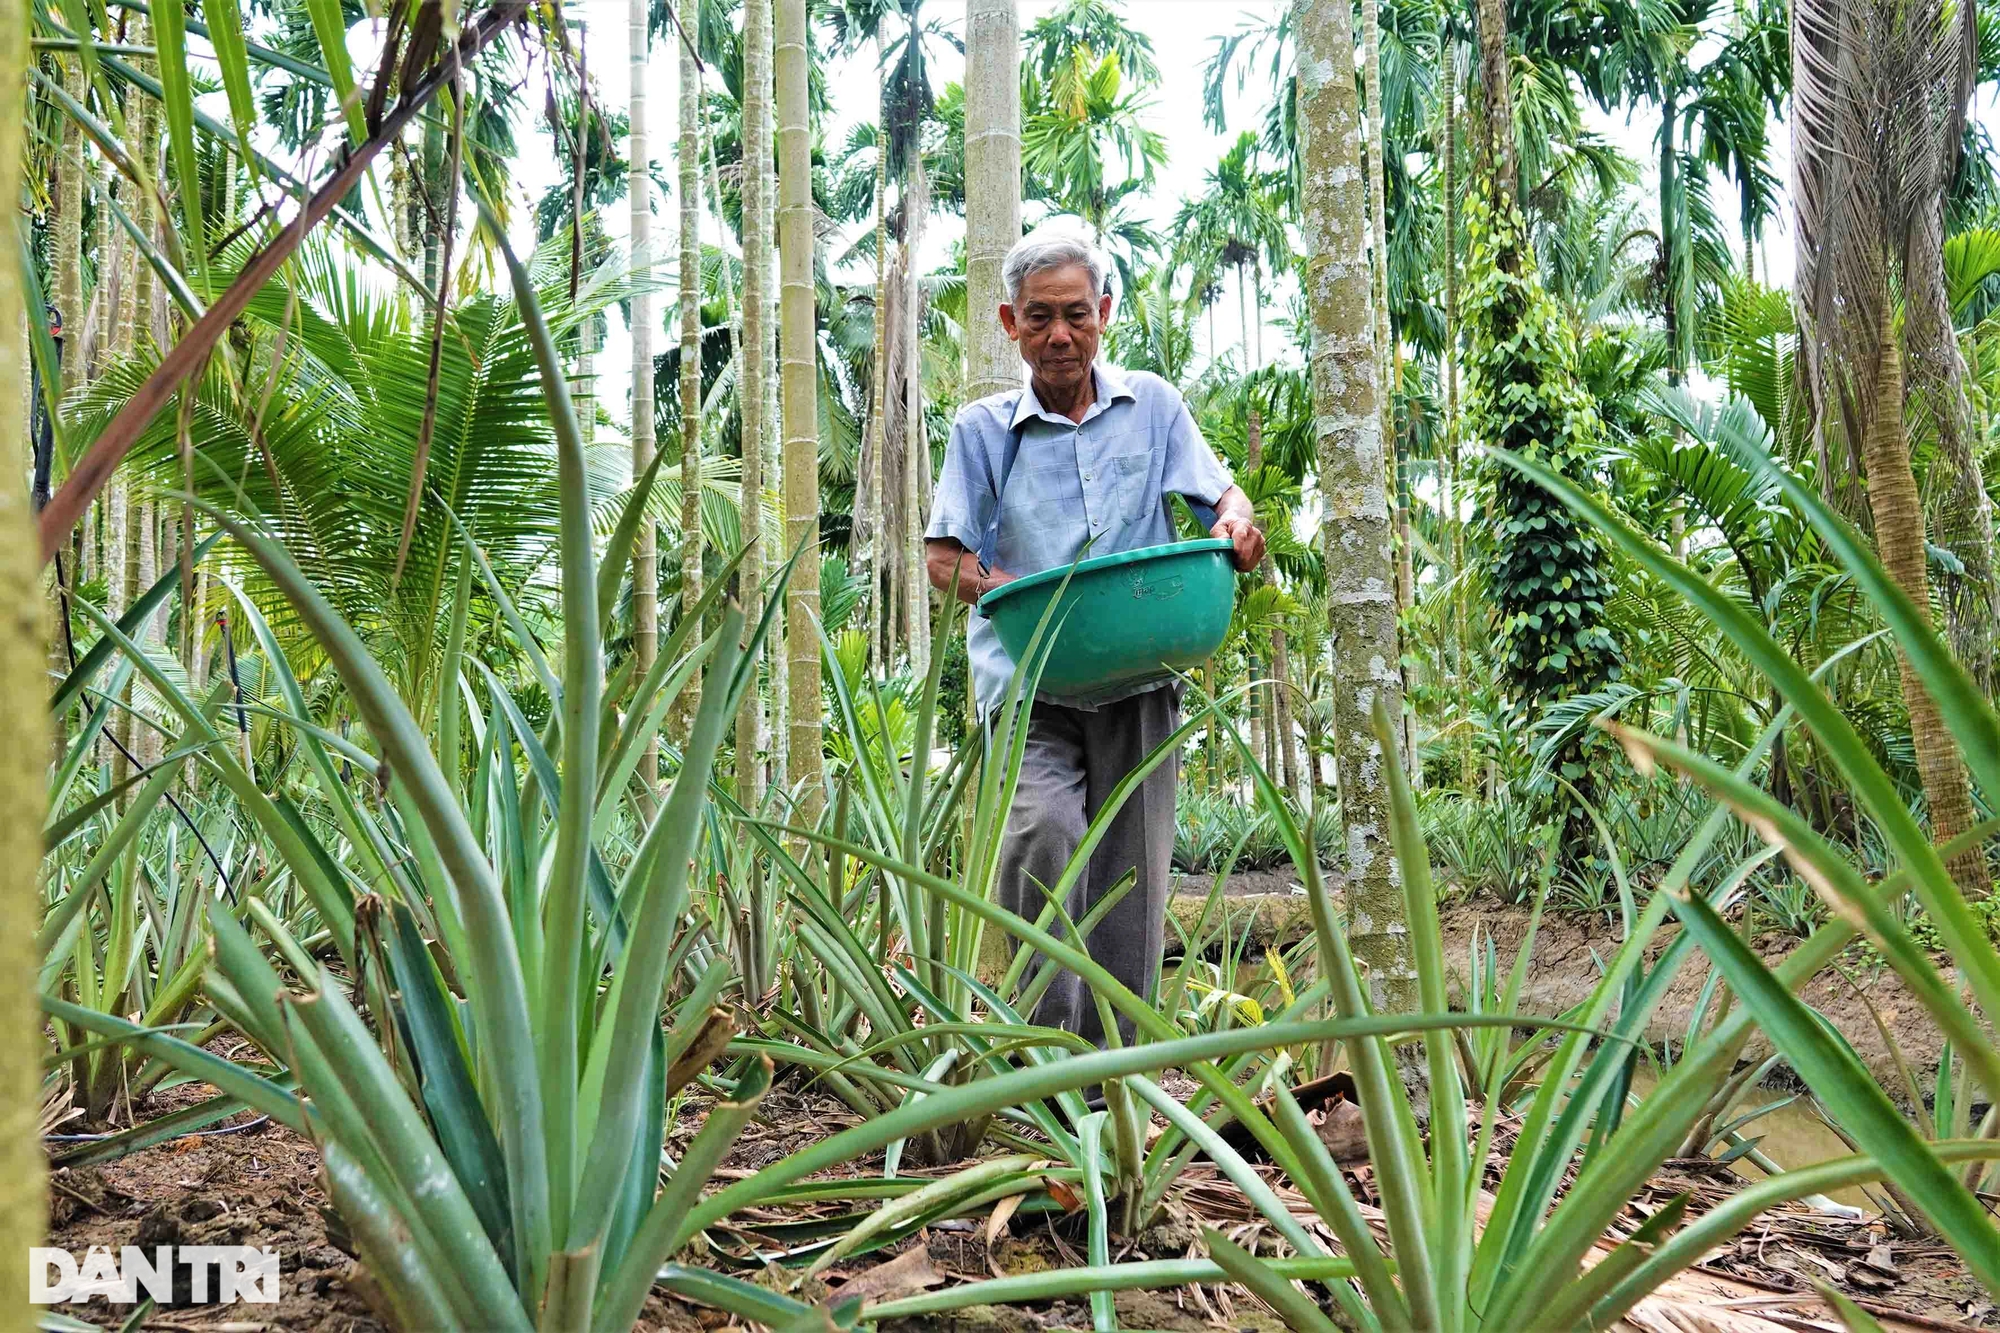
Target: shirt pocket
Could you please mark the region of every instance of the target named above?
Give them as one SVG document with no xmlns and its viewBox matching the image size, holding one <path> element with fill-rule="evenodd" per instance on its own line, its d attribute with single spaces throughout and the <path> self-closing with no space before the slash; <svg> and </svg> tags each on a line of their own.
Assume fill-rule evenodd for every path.
<svg viewBox="0 0 2000 1333">
<path fill-rule="evenodd" d="M 1106 464 L 1112 509 L 1120 523 L 1128 526 L 1144 523 L 1156 512 L 1162 501 L 1159 487 L 1153 480 L 1154 455 L 1149 449 L 1113 455 Z"/>
</svg>

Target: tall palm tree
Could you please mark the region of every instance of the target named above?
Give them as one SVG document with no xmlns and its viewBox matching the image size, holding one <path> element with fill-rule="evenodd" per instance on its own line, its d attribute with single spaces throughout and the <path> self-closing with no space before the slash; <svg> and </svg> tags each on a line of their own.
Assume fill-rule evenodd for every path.
<svg viewBox="0 0 2000 1333">
<path fill-rule="evenodd" d="M 1956 347 L 1925 327 L 1942 287 L 1942 208 L 1969 96 L 1974 17 L 1970 7 L 1943 0 L 1800 0 L 1795 11 L 1793 144 L 1802 361 L 1827 475 L 1863 478 L 1882 563 L 1920 608 L 1930 605 L 1925 522 L 1906 438 L 1904 369 L 1928 356 L 1956 358 Z M 1936 840 L 1950 839 L 1971 826 L 1973 814 L 1968 778 L 1938 709 L 1906 658 L 1899 661 L 1913 744 Z M 1953 877 L 1969 895 L 1991 889 L 1983 854 L 1975 849 L 1952 861 Z M 1894 294 L 1899 288 L 1906 304 L 1899 348 Z M 1955 365 L 1931 374 L 1949 384 Z M 1845 437 L 1837 464 L 1830 441 Z"/>
<path fill-rule="evenodd" d="M 966 66 L 966 347 L 965 398 L 970 401 L 1020 386 L 1021 361 L 994 312 L 1005 299 L 1001 262 L 1021 233 L 1021 156 L 1020 39 L 1016 0 L 968 0 Z"/>
<path fill-rule="evenodd" d="M 1260 170 L 1256 138 L 1246 130 L 1206 175 L 1204 193 L 1185 202 L 1175 215 L 1173 265 L 1187 268 L 1197 289 L 1227 269 L 1233 272 L 1237 283 L 1243 371 L 1253 373 L 1262 366 L 1261 343 L 1264 267 L 1267 260 L 1276 272 L 1291 262 L 1285 224 L 1275 191 L 1278 173 Z"/>
<path fill-rule="evenodd" d="M 1541 283 L 1519 196 L 1505 5 L 1478 0 L 1478 34 L 1484 99 L 1478 184 L 1469 213 L 1465 351 L 1468 376 L 1464 429 L 1491 449 L 1508 449 L 1541 458 L 1583 484 L 1595 484 L 1591 472 L 1601 454 L 1601 426 L 1593 399 L 1580 381 L 1576 331 Z M 1484 562 L 1487 596 L 1508 708 L 1520 715 L 1602 687 L 1620 671 L 1617 645 L 1605 623 L 1605 606 L 1614 591 L 1607 561 L 1594 535 L 1549 492 L 1506 469 L 1494 469 L 1486 493 L 1488 558 Z M 1581 804 L 1563 797 L 1564 851 L 1588 855 L 1590 826 Z M 1588 796 L 1588 769 L 1579 784 Z"/>
<path fill-rule="evenodd" d="M 871 634 L 878 637 L 870 659 L 879 662 L 890 656 L 885 642 L 900 634 L 915 665 L 927 660 L 929 623 L 923 608 L 929 596 L 920 554 L 921 520 L 917 516 L 927 494 L 928 448 L 921 430 L 921 340 L 923 286 L 916 258 L 925 220 L 933 204 L 927 175 L 925 129 L 934 119 L 936 95 L 931 83 L 931 47 L 950 40 L 937 22 L 923 13 L 923 0 L 848 0 L 832 13 L 850 48 L 874 39 L 882 72 L 879 127 L 875 130 L 878 184 L 875 325 L 876 357 L 856 517 L 871 590 Z M 892 180 L 898 185 L 900 233 L 895 259 L 886 260 L 886 186 Z M 899 438 L 893 428 L 898 401 L 904 428 Z"/>
<path fill-rule="evenodd" d="M 912 670 L 920 677 L 928 670 L 929 630 L 929 586 L 921 553 L 923 520 L 920 516 L 929 495 L 930 445 L 924 421 L 922 330 L 925 294 L 920 274 L 920 254 L 925 222 L 931 200 L 919 125 L 906 158 L 902 201 L 903 229 L 901 274 L 905 283 L 899 312 L 903 323 L 898 340 L 904 396 L 902 527 L 896 545 L 903 578 L 904 634 Z M 910 49 L 916 49 L 916 34 L 910 34 Z"/>
<path fill-rule="evenodd" d="M 1269 764 L 1285 791 L 1296 796 L 1304 776 L 1296 745 L 1292 692 L 1290 642 L 1283 619 L 1274 616 L 1269 631 L 1273 683 L 1269 692 L 1269 721 L 1271 748 L 1275 762 Z M 1246 465 L 1253 477 L 1263 465 L 1264 427 L 1259 385 L 1254 381 L 1245 385 L 1247 412 Z M 1258 572 L 1266 584 L 1276 584 L 1275 561 L 1267 550 Z"/>
<path fill-rule="evenodd" d="M 86 321 L 83 306 L 83 206 L 90 160 L 81 129 L 70 117 L 63 118 L 61 152 L 57 165 L 56 224 L 52 261 L 56 276 L 54 297 L 59 316 L 70 333 L 68 354 L 63 359 L 60 391 L 66 394 L 82 382 L 87 362 L 81 352 Z M 80 105 L 86 95 L 81 56 L 73 53 L 62 60 L 65 92 Z"/>
<path fill-rule="evenodd" d="M 41 628 L 46 622 L 32 514 L 22 471 L 17 464 L 0 479 L 0 620 L 0 696 L 19 729 L 0 774 L 7 807 L 0 815 L 0 852 L 12 869 L 0 883 L 0 1252 L 13 1257 L 0 1281 L 0 1309 L 12 1310 L 6 1326 L 24 1331 L 32 1325 L 22 1256 L 42 1241 L 46 1221 L 45 1162 L 37 1129 L 40 1103 L 43 1024 L 37 1008 L 37 970 L 42 961 L 34 940 L 43 904 L 38 872 L 42 859 L 41 827 L 46 805 L 46 659 Z M 27 112 L 23 97 L 29 54 L 27 6 L 11 0 L 0 6 L 0 82 L 11 109 L 0 115 L 0 197 L 19 198 Z M 0 273 L 0 403 L 20 401 L 25 307 L 19 265 L 7 264 Z"/>
<path fill-rule="evenodd" d="M 867 463 L 865 480 L 858 486 L 854 547 L 858 559 L 866 565 L 869 661 L 876 671 L 885 669 L 884 621 L 897 598 L 884 577 L 892 561 L 883 536 L 888 510 L 884 497 L 889 345 L 889 312 L 887 214 L 888 157 L 885 132 L 878 126 L 875 149 L 873 352 L 865 453 Z M 888 123 L 884 113 L 880 125 Z"/>
<path fill-rule="evenodd" d="M 1046 78 L 1032 66 L 1024 71 L 1022 96 L 1024 189 L 1030 196 L 1084 220 L 1118 265 L 1123 288 L 1136 286 L 1140 261 L 1155 245 L 1150 230 L 1133 214 L 1128 201 L 1150 189 L 1167 154 L 1164 137 L 1143 122 L 1151 91 L 1146 81 L 1128 75 L 1116 50 L 1102 52 L 1080 44 Z"/>
<path fill-rule="evenodd" d="M 1352 71 L 1354 43 L 1347 0 L 1303 0 L 1297 10 L 1299 121 L 1304 130 L 1302 220 L 1306 246 L 1305 288 L 1312 333 L 1310 357 L 1316 414 L 1336 685 L 1335 726 L 1344 846 L 1349 856 L 1347 891 L 1355 954 L 1367 961 L 1376 1009 L 1406 1011 L 1415 1003 L 1415 973 L 1407 948 L 1406 908 L 1388 837 L 1389 795 L 1371 711 L 1378 699 L 1392 718 L 1401 716 L 1401 688 L 1390 525 L 1375 377 L 1377 360 L 1370 328 L 1358 107 Z"/>
<path fill-rule="evenodd" d="M 678 0 L 679 110 L 678 180 L 680 215 L 680 342 L 679 383 L 680 417 L 679 465 L 683 480 L 682 491 L 680 579 L 682 608 L 692 606 L 701 596 L 703 538 L 696 479 L 701 471 L 701 334 L 700 161 L 701 63 L 693 42 L 700 29 L 700 0 Z M 693 718 L 693 690 L 684 694 L 675 711 L 676 732 L 683 734 Z"/>
<path fill-rule="evenodd" d="M 1459 443 L 1459 280 L 1458 59 L 1459 45 L 1450 35 L 1451 8 L 1441 10 L 1439 54 L 1438 155 L 1441 160 L 1441 254 L 1444 268 L 1443 341 L 1440 369 L 1443 391 L 1443 469 L 1439 491 L 1449 536 L 1453 575 L 1458 576 L 1465 570 L 1464 523 L 1461 510 Z M 1452 640 L 1454 678 L 1462 695 L 1465 686 L 1465 656 L 1468 631 L 1465 596 L 1456 596 Z M 1468 792 L 1473 789 L 1473 748 L 1467 743 L 1462 752 L 1461 789 Z"/>
<path fill-rule="evenodd" d="M 786 468 L 781 417 L 778 345 L 781 293 L 777 279 L 776 216 L 778 189 L 773 132 L 776 111 L 775 68 L 770 1 L 766 0 L 766 19 L 760 40 L 766 52 L 765 107 L 766 139 L 764 149 L 753 157 L 755 168 L 762 175 L 761 210 L 756 225 L 763 238 L 764 263 L 763 320 L 764 395 L 762 449 L 767 465 L 766 491 L 776 496 L 780 546 L 771 553 L 774 558 L 787 555 Z M 785 646 L 788 624 L 781 613 L 766 651 L 770 670 L 771 783 L 789 789 L 789 654 Z"/>
<path fill-rule="evenodd" d="M 1399 609 L 1407 611 L 1414 601 L 1406 475 L 1395 428 L 1393 354 L 1394 335 L 1389 310 L 1387 209 L 1385 195 L 1386 144 L 1381 73 L 1381 44 L 1378 0 L 1361 0 L 1363 92 L 1367 102 L 1367 165 L 1372 280 L 1371 323 L 1377 354 L 1378 407 L 1390 472 L 1396 483 L 1394 519 L 1398 555 L 1396 588 Z"/>
<path fill-rule="evenodd" d="M 781 274 L 780 343 L 787 544 L 803 550 L 788 591 L 786 616 L 790 716 L 788 744 L 791 781 L 799 788 L 799 817 L 810 825 L 822 810 L 822 679 L 818 637 L 819 599 L 818 372 L 815 321 L 813 208 L 806 0 L 777 0 L 774 27 L 774 77 L 778 123 L 778 237 Z"/>
<path fill-rule="evenodd" d="M 742 323 L 743 356 L 738 393 L 742 456 L 741 507 L 746 552 L 740 569 L 744 587 L 761 587 L 766 562 L 763 544 L 765 475 L 766 399 L 770 342 L 768 287 L 772 243 L 766 226 L 771 148 L 771 0 L 747 0 L 744 7 L 742 229 L 743 260 Z M 753 810 L 760 799 L 764 732 L 759 691 L 746 689 L 735 727 L 738 801 Z"/>
<path fill-rule="evenodd" d="M 1483 113 L 1477 122 L 1482 175 L 1491 190 L 1496 211 L 1518 208 L 1519 188 L 1514 112 L 1512 102 L 1506 0 L 1475 0 L 1479 68 Z"/>
<path fill-rule="evenodd" d="M 628 0 L 629 75 L 627 104 L 631 252 L 650 269 L 653 264 L 651 179 L 652 153 L 647 115 L 650 72 L 650 0 Z M 632 395 L 631 414 L 631 462 L 634 478 L 642 476 L 656 453 L 653 339 L 654 311 L 650 283 L 641 283 L 631 300 L 630 317 Z M 632 549 L 632 647 L 635 672 L 642 678 L 654 663 L 658 641 L 658 536 L 654 523 L 642 522 Z M 639 767 L 642 786 L 650 794 L 658 777 L 658 738 L 649 735 Z"/>
<path fill-rule="evenodd" d="M 1098 55 L 1115 54 L 1124 73 L 1142 88 L 1156 86 L 1161 79 L 1150 36 L 1131 27 L 1118 6 L 1110 0 L 1067 0 L 1058 8 L 1036 20 L 1026 34 L 1027 62 L 1042 80 L 1050 79 L 1058 68 L 1068 63 L 1077 49 L 1087 48 Z"/>
</svg>

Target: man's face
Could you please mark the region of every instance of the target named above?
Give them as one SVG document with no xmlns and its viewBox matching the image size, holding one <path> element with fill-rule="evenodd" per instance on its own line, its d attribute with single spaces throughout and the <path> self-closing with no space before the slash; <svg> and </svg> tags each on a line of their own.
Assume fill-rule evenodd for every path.
<svg viewBox="0 0 2000 1333">
<path fill-rule="evenodd" d="M 1110 294 L 1096 292 L 1089 270 L 1080 264 L 1030 273 L 1024 278 L 1017 303 L 1000 305 L 1000 318 L 1007 333 L 1015 342 L 1037 381 L 1055 389 L 1070 389 L 1082 383 L 1090 371 L 1110 309 Z"/>
</svg>

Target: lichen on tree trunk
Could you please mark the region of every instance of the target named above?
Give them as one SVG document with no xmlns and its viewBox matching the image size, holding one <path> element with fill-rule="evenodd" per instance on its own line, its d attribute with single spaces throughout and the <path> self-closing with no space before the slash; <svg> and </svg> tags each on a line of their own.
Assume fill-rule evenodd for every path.
<svg viewBox="0 0 2000 1333">
<path fill-rule="evenodd" d="M 885 132 L 878 128 L 874 192 L 874 247 L 875 269 L 874 304 L 872 313 L 873 355 L 863 484 L 858 488 L 854 541 L 859 559 L 865 564 L 869 590 L 866 598 L 868 657 L 872 670 L 884 672 L 885 613 L 894 600 L 884 579 L 886 547 L 882 537 L 887 509 L 882 496 L 885 474 L 883 452 L 886 436 L 889 329 L 888 265 L 886 211 L 887 153 Z"/>
<path fill-rule="evenodd" d="M 1389 842 L 1387 774 L 1370 716 L 1378 701 L 1395 717 L 1401 707 L 1391 531 L 1376 380 L 1377 354 L 1370 327 L 1367 222 L 1361 172 L 1362 131 L 1353 75 L 1353 41 L 1347 0 L 1303 0 L 1297 11 L 1299 119 L 1303 136 L 1302 213 L 1307 255 L 1305 285 L 1312 334 L 1310 354 L 1335 673 L 1334 744 L 1341 797 L 1347 921 L 1355 955 L 1367 966 L 1371 1000 L 1378 1010 L 1406 1010 L 1416 998 L 1402 888 Z"/>
</svg>

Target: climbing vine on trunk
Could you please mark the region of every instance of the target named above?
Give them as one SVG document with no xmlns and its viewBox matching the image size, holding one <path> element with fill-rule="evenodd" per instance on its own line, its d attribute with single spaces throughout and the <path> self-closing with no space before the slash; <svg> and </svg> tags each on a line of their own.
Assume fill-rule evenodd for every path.
<svg viewBox="0 0 2000 1333">
<path fill-rule="evenodd" d="M 1464 425 L 1469 439 L 1546 461 L 1586 487 L 1600 432 L 1596 409 L 1579 381 L 1574 330 L 1539 282 L 1521 214 L 1508 200 L 1496 208 L 1490 187 L 1483 184 L 1466 212 L 1470 285 L 1463 307 L 1467 384 Z M 1488 467 L 1483 478 L 1491 553 L 1486 575 L 1506 689 L 1516 709 L 1600 687 L 1620 674 L 1620 650 L 1602 620 L 1612 585 L 1608 557 L 1596 539 L 1558 499 L 1511 469 Z"/>
</svg>

